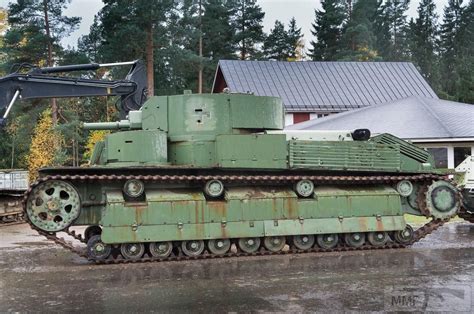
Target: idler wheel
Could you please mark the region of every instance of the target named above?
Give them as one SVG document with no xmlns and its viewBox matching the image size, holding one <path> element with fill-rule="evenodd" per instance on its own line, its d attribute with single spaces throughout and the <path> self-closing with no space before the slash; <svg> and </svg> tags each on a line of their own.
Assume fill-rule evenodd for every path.
<svg viewBox="0 0 474 314">
<path fill-rule="evenodd" d="M 230 249 L 231 247 L 231 243 L 229 239 L 213 239 L 208 241 L 207 246 L 210 252 L 216 255 L 223 255 L 227 253 Z"/>
<path fill-rule="evenodd" d="M 297 182 L 294 187 L 295 191 L 296 192 L 298 196 L 305 198 L 310 197 L 314 192 L 314 184 L 312 181 L 304 179 Z"/>
<path fill-rule="evenodd" d="M 87 245 L 87 254 L 89 259 L 97 261 L 101 261 L 105 260 L 110 256 L 112 249 L 111 245 L 103 243 L 100 235 L 94 235 L 88 240 Z"/>
<path fill-rule="evenodd" d="M 394 232 L 393 237 L 395 241 L 401 244 L 405 245 L 409 244 L 413 241 L 414 237 L 414 232 L 413 228 L 410 225 L 406 225 L 405 229 Z"/>
<path fill-rule="evenodd" d="M 265 237 L 264 240 L 264 245 L 266 249 L 272 252 L 276 252 L 280 251 L 284 248 L 285 244 L 285 237 L 281 236 L 272 236 L 268 237 Z"/>
<path fill-rule="evenodd" d="M 199 240 L 191 240 L 187 241 L 183 241 L 181 245 L 181 248 L 184 254 L 191 257 L 198 256 L 203 253 L 205 247 L 204 242 L 205 241 Z"/>
<path fill-rule="evenodd" d="M 302 250 L 307 250 L 314 246 L 315 241 L 315 237 L 312 235 L 295 235 L 297 236 L 293 236 L 292 240 L 293 244 L 297 249 Z"/>
<path fill-rule="evenodd" d="M 345 243 L 351 247 L 358 248 L 364 245 L 365 241 L 365 235 L 362 233 L 357 232 L 355 233 L 348 233 L 344 235 L 344 239 Z"/>
<path fill-rule="evenodd" d="M 252 253 L 257 252 L 260 247 L 261 242 L 260 238 L 242 238 L 238 240 L 238 246 L 243 252 L 248 253 Z"/>
<path fill-rule="evenodd" d="M 33 188 L 27 199 L 26 207 L 26 211 L 28 218 L 33 225 L 42 230 L 48 232 L 55 232 L 63 230 L 72 224 L 79 215 L 81 207 L 81 203 L 79 195 L 74 186 L 67 182 L 58 180 L 52 180 L 41 183 Z"/>
<path fill-rule="evenodd" d="M 125 243 L 120 245 L 120 251 L 122 255 L 125 259 L 132 260 L 138 260 L 144 255 L 145 251 L 145 247 L 143 243 Z"/>
<path fill-rule="evenodd" d="M 420 208 L 424 209 L 430 216 L 436 219 L 448 219 L 455 215 L 459 211 L 460 207 L 460 198 L 458 190 L 450 183 L 445 181 L 436 181 L 428 187 L 425 194 L 420 196 L 419 202 Z"/>
<path fill-rule="evenodd" d="M 339 240 L 339 236 L 336 234 L 321 234 L 319 235 L 318 235 L 316 240 L 319 247 L 323 248 L 324 249 L 331 249 L 337 246 Z"/>
<path fill-rule="evenodd" d="M 371 232 L 367 235 L 367 239 L 370 244 L 375 247 L 381 247 L 385 245 L 388 242 L 389 238 L 388 233 L 386 232 Z"/>
<path fill-rule="evenodd" d="M 154 242 L 149 244 L 149 251 L 152 257 L 159 258 L 164 258 L 168 257 L 171 253 L 173 248 L 172 242 L 168 241 L 164 242 Z"/>
</svg>

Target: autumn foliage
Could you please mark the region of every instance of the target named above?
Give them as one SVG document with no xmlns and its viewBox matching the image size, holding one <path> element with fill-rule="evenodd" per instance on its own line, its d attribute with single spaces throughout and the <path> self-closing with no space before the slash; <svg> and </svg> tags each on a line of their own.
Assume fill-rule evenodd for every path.
<svg viewBox="0 0 474 314">
<path fill-rule="evenodd" d="M 96 143 L 100 141 L 103 141 L 106 135 L 110 133 L 109 131 L 99 130 L 95 130 L 97 131 L 91 131 L 88 137 L 86 146 L 84 154 L 84 159 L 89 160 L 91 157 Z"/>
<path fill-rule="evenodd" d="M 49 166 L 57 166 L 61 164 L 61 154 L 62 156 L 61 148 L 64 144 L 64 140 L 60 133 L 54 130 L 51 115 L 51 109 L 46 109 L 42 114 L 34 130 L 29 153 L 27 156 L 27 162 L 31 181 L 37 178 L 39 168 Z"/>
</svg>

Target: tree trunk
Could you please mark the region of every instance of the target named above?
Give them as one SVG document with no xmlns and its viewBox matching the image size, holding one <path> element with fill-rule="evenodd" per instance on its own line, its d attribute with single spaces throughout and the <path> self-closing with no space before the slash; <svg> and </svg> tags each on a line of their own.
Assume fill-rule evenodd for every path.
<svg viewBox="0 0 474 314">
<path fill-rule="evenodd" d="M 243 35 L 245 32 L 245 12 L 246 8 L 245 5 L 245 1 L 243 1 L 242 6 L 242 18 L 241 31 Z M 247 51 L 246 50 L 246 45 L 245 36 L 242 36 L 242 41 L 241 56 L 241 60 L 245 60 L 246 58 Z"/>
<path fill-rule="evenodd" d="M 11 169 L 14 169 L 15 153 L 15 142 L 16 134 L 12 136 L 12 145 L 11 162 Z"/>
<path fill-rule="evenodd" d="M 153 96 L 154 94 L 154 51 L 153 30 L 153 26 L 150 22 L 150 24 L 147 28 L 146 33 L 146 59 L 147 77 L 147 81 L 148 97 Z"/>
<path fill-rule="evenodd" d="M 203 75 L 203 67 L 202 63 L 203 53 L 203 48 L 202 27 L 202 0 L 199 0 L 199 51 L 199 62 L 198 83 L 198 93 L 202 95 Z"/>
<path fill-rule="evenodd" d="M 47 37 L 48 41 L 47 46 L 47 64 L 49 67 L 53 66 L 52 44 L 52 41 L 49 21 L 48 10 L 48 2 L 47 0 L 43 0 L 43 10 L 45 22 L 45 30 Z M 53 97 L 50 101 L 52 114 L 52 121 L 53 125 L 56 125 L 58 120 L 58 109 L 56 101 Z"/>
</svg>

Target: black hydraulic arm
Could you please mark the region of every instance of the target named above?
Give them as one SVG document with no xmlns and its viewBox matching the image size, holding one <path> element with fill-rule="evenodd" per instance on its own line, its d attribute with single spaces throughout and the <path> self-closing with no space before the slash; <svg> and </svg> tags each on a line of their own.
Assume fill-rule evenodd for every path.
<svg viewBox="0 0 474 314">
<path fill-rule="evenodd" d="M 104 64 L 93 64 L 75 65 L 41 68 L 34 68 L 25 74 L 15 73 L 10 74 L 4 77 L 0 78 L 0 113 L 0 124 L 7 117 L 14 103 L 19 99 L 61 98 L 78 97 L 103 96 L 121 96 L 119 109 L 122 119 L 131 110 L 139 110 L 146 99 L 146 70 L 142 61 L 137 61 L 120 63 Z M 54 76 L 51 74 L 75 71 L 94 70 L 103 67 L 116 66 L 119 65 L 131 65 L 132 67 L 124 80 L 103 80 Z"/>
</svg>

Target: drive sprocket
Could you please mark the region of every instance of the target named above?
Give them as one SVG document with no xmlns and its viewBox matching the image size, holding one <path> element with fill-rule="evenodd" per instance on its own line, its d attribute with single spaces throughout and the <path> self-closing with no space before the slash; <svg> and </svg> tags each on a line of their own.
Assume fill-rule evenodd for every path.
<svg viewBox="0 0 474 314">
<path fill-rule="evenodd" d="M 422 213 L 427 217 L 443 220 L 451 218 L 459 212 L 461 206 L 461 202 L 457 188 L 449 182 L 443 180 L 432 182 L 431 185 L 423 187 L 418 193 L 417 203 Z"/>
<path fill-rule="evenodd" d="M 70 183 L 59 180 L 51 180 L 39 184 L 33 188 L 27 199 L 25 211 L 28 219 L 33 225 L 43 231 L 50 232 L 57 232 L 63 230 L 72 224 L 75 219 L 80 215 L 81 203 L 79 195 L 77 191 Z"/>
</svg>

